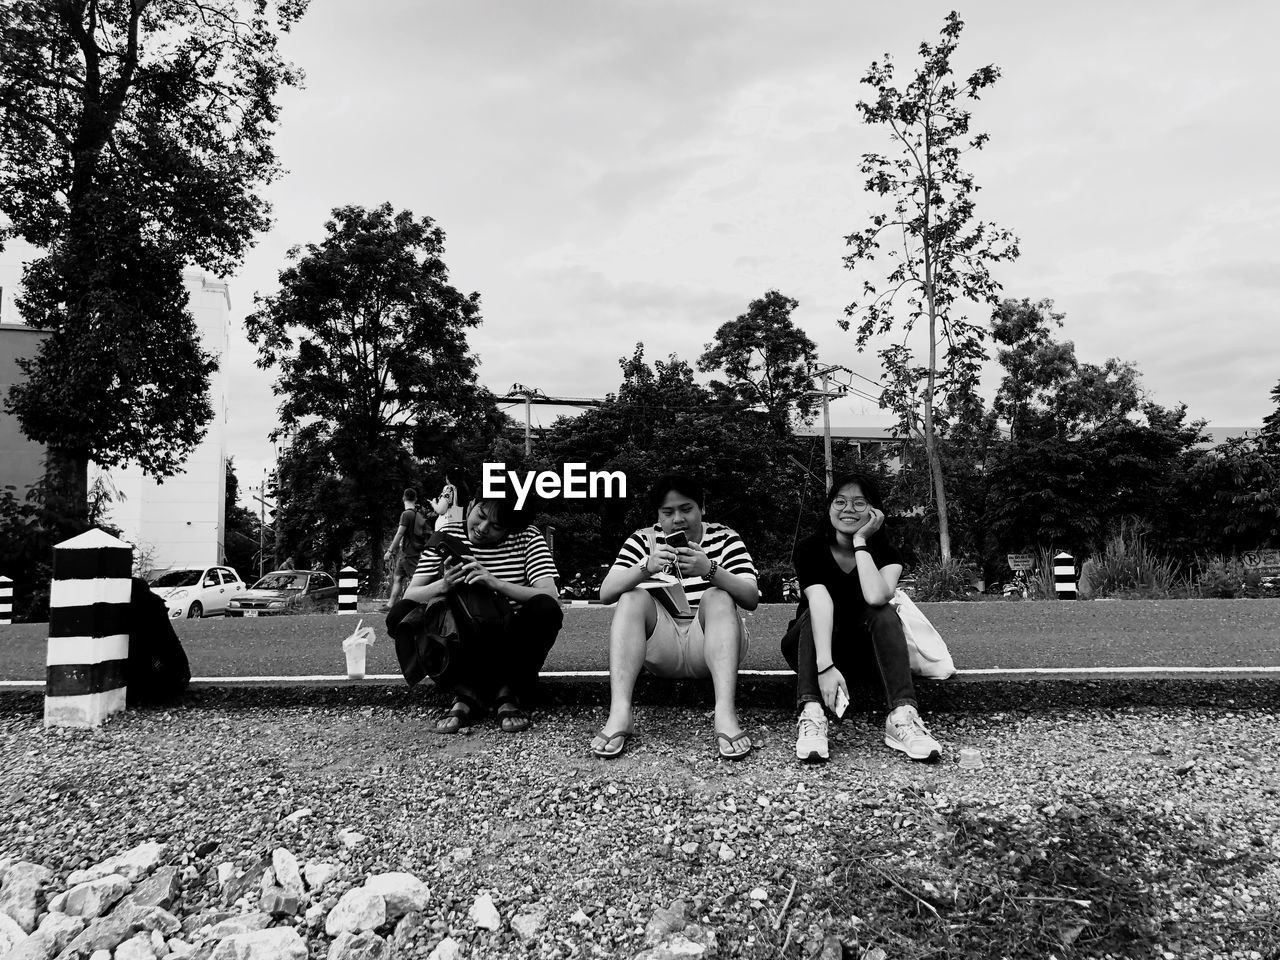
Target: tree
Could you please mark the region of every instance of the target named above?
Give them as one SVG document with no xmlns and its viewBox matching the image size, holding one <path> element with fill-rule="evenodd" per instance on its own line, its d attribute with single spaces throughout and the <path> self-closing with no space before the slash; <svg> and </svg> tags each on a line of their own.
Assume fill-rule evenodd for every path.
<svg viewBox="0 0 1280 960">
<path fill-rule="evenodd" d="M 981 149 L 989 139 L 986 133 L 970 135 L 970 114 L 960 101 L 975 100 L 1000 77 L 999 68 L 989 65 L 975 70 L 962 85 L 953 80 L 951 60 L 964 24 L 954 11 L 947 16 L 938 44 L 922 43 L 919 50 L 923 63 L 903 90 L 893 85 L 894 65 L 889 55 L 871 65 L 862 82 L 876 90 L 876 100 L 856 104 L 865 123 L 886 126 L 900 153 L 895 159 L 875 153 L 864 154 L 860 166 L 869 192 L 892 201 L 892 210 L 872 215 L 870 225 L 845 238 L 852 251 L 845 258 L 846 267 L 858 271 L 872 264 L 886 246 L 890 267 L 883 282 L 863 281 L 864 298 L 849 305 L 841 325 L 847 331 L 853 318 L 860 318 L 856 344 L 861 352 L 873 336 L 888 336 L 898 327 L 897 296 L 903 290 L 908 306 L 899 341 L 879 351 L 888 382 L 880 403 L 899 414 L 904 430 L 922 437 L 935 498 L 940 551 L 944 561 L 951 557 L 946 485 L 933 414 L 939 398 L 971 388 L 986 357 L 983 330 L 957 311 L 964 301 L 996 303 L 1000 286 L 989 273 L 991 264 L 1018 256 L 1017 239 L 1008 231 L 975 219 L 975 180 L 959 165 L 962 148 Z M 919 365 L 909 341 L 910 334 L 921 319 L 927 322 L 927 361 Z M 943 358 L 937 355 L 941 342 L 947 344 Z"/>
<path fill-rule="evenodd" d="M 245 580 L 252 582 L 258 570 L 259 532 L 259 513 L 238 504 L 239 481 L 235 470 L 233 457 L 227 457 L 225 465 L 225 495 L 224 510 L 225 522 L 224 545 L 224 562 L 235 569 Z"/>
<path fill-rule="evenodd" d="M 751 302 L 746 313 L 720 326 L 713 344 L 707 344 L 697 364 L 701 372 L 723 371 L 726 381 L 712 380 L 710 386 L 719 402 L 737 402 L 747 408 L 762 406 L 777 437 L 789 436 L 793 415 L 808 419 L 813 413 L 815 400 L 810 391 L 808 368 L 816 361 L 816 344 L 791 321 L 791 313 L 799 303 L 771 289 L 761 298 Z"/>
<path fill-rule="evenodd" d="M 268 227 L 268 204 L 255 192 L 281 172 L 270 144 L 279 112 L 274 99 L 280 87 L 298 85 L 301 76 L 276 53 L 277 36 L 302 16 L 305 0 L 17 0 L 10 0 L 0 21 L 0 212 L 9 222 L 0 237 L 19 236 L 45 252 L 26 267 L 20 310 L 28 322 L 52 331 L 6 402 L 28 436 L 49 446 L 50 477 L 68 498 L 85 502 L 88 458 L 107 466 L 134 460 L 156 478 L 173 474 L 202 435 L 212 410 L 204 400 L 212 362 L 198 347 L 180 275 L 187 263 L 224 275 L 241 261 L 253 234 Z"/>
<path fill-rule="evenodd" d="M 315 466 L 314 475 L 337 484 L 320 490 L 308 481 L 308 470 L 298 474 L 298 483 L 309 485 L 308 499 L 340 497 L 346 517 L 328 511 L 326 562 L 334 562 L 341 551 L 334 534 L 354 529 L 363 532 L 375 583 L 380 577 L 383 541 L 392 510 L 416 468 L 411 448 L 414 439 L 434 439 L 441 445 L 477 423 L 494 422 L 485 412 L 494 401 L 476 385 L 476 358 L 469 350 L 465 334 L 480 323 L 479 293 L 463 294 L 450 284 L 444 259 L 444 233 L 428 216 L 417 221 L 409 211 L 395 212 L 388 202 L 373 210 L 350 205 L 333 210 L 323 241 L 289 251 L 290 265 L 280 272 L 278 294 L 255 297 L 256 311 L 246 319 L 246 333 L 259 349 L 259 366 L 280 369 L 274 390 L 281 397 L 279 434 L 294 433 L 287 459 Z M 289 503 L 303 488 L 281 480 L 284 517 L 299 505 Z"/>
</svg>

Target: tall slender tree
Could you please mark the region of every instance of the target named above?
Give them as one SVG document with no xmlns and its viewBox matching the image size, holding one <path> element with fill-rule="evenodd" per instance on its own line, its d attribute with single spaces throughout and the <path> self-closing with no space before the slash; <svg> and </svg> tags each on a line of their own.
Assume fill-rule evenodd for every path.
<svg viewBox="0 0 1280 960">
<path fill-rule="evenodd" d="M 971 389 L 986 356 L 983 327 L 969 321 L 961 311 L 965 303 L 997 303 L 1000 286 L 991 275 L 989 265 L 1018 256 L 1017 239 L 1008 231 L 976 219 L 974 195 L 979 187 L 959 163 L 963 150 L 984 148 L 989 135 L 970 133 L 970 113 L 963 102 L 974 101 L 1001 76 L 997 66 L 982 66 L 962 82 L 953 77 L 952 60 L 964 24 L 953 10 L 946 18 L 938 44 L 920 44 L 921 65 L 905 88 L 894 86 L 894 64 L 889 54 L 871 65 L 862 81 L 874 90 L 875 98 L 856 105 L 865 123 L 886 127 L 898 155 L 864 154 L 860 168 L 869 192 L 888 201 L 889 211 L 872 214 L 869 225 L 848 236 L 845 266 L 863 275 L 882 254 L 889 270 L 880 280 L 863 279 L 863 297 L 847 306 L 843 329 L 858 321 L 856 345 L 861 352 L 872 338 L 899 334 L 899 341 L 879 350 L 887 382 L 881 403 L 897 413 L 905 429 L 923 439 L 937 509 L 940 553 L 945 560 L 951 556 L 946 485 L 934 419 L 939 398 Z M 925 360 L 919 363 L 909 338 L 919 321 L 926 324 Z M 900 318 L 899 293 L 907 302 Z"/>
</svg>

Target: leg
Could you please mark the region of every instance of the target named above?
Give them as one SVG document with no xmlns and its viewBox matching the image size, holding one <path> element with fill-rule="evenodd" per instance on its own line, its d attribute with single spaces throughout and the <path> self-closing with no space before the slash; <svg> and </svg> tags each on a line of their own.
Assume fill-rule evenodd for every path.
<svg viewBox="0 0 1280 960">
<path fill-rule="evenodd" d="M 644 590 L 633 590 L 625 593 L 618 600 L 610 629 L 610 685 L 611 699 L 609 715 L 603 728 L 605 734 L 614 734 L 631 731 L 633 722 L 632 698 L 635 683 L 644 664 L 647 640 L 657 625 L 657 610 L 655 602 Z"/>
<path fill-rule="evenodd" d="M 901 706 L 917 707 L 905 637 L 898 615 L 891 605 L 869 609 L 864 617 L 865 628 L 870 640 L 870 645 L 888 707 L 891 711 Z"/>
<path fill-rule="evenodd" d="M 699 604 L 698 618 L 703 631 L 705 660 L 712 679 L 715 696 L 715 730 L 734 742 L 743 732 L 736 711 L 736 683 L 742 648 L 742 632 L 735 602 L 729 594 L 715 587 L 704 592 Z M 750 748 L 740 751 L 730 747 L 731 752 L 745 754 Z"/>
<path fill-rule="evenodd" d="M 532 694 L 539 672 L 563 624 L 563 612 L 558 602 L 549 596 L 538 596 L 525 603 L 513 616 L 503 637 L 502 648 L 495 659 L 499 666 L 499 681 L 496 695 L 497 713 L 502 729 L 506 732 L 516 732 L 528 728 L 530 720 L 520 701 Z"/>
<path fill-rule="evenodd" d="M 809 612 L 807 611 L 798 619 L 793 621 L 782 640 L 782 654 L 787 663 L 797 674 L 797 709 L 804 709 L 806 703 L 823 704 L 818 681 L 816 651 Z"/>
</svg>

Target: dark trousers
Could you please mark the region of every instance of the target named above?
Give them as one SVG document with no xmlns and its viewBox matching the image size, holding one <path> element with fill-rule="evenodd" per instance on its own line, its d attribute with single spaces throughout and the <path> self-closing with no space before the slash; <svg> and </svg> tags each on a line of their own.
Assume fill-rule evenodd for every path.
<svg viewBox="0 0 1280 960">
<path fill-rule="evenodd" d="M 860 623 L 848 624 L 837 622 L 833 627 L 832 646 L 833 663 L 850 684 L 858 679 L 868 686 L 879 686 L 890 710 L 902 705 L 917 706 L 905 637 L 895 609 L 890 605 L 868 608 Z M 797 707 L 802 709 L 806 702 L 823 703 L 819 685 L 816 650 L 809 610 L 792 622 L 781 642 L 782 655 L 797 675 Z"/>
<path fill-rule="evenodd" d="M 521 699 L 532 693 L 540 670 L 556 639 L 563 622 L 563 612 L 558 600 L 540 594 L 524 604 L 512 614 L 504 627 L 485 638 L 461 642 L 445 676 L 436 682 L 456 698 L 479 704 L 491 703 L 498 693 L 509 690 Z M 420 604 L 411 600 L 400 600 L 387 613 L 387 627 L 391 632 L 408 613 Z"/>
</svg>

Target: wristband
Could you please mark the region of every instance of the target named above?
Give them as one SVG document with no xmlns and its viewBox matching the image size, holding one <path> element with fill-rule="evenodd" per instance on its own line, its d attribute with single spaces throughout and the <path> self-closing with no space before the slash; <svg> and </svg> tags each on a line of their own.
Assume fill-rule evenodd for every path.
<svg viewBox="0 0 1280 960">
<path fill-rule="evenodd" d="M 712 580 L 719 567 L 718 561 L 711 560 L 708 571 L 703 578 L 708 584 Z"/>
<path fill-rule="evenodd" d="M 818 671 L 819 676 L 835 668 L 834 662 L 828 666 L 828 667 Z"/>
<path fill-rule="evenodd" d="M 864 551 L 870 553 L 870 547 L 866 544 L 860 545 L 853 545 L 853 552 Z"/>
</svg>

